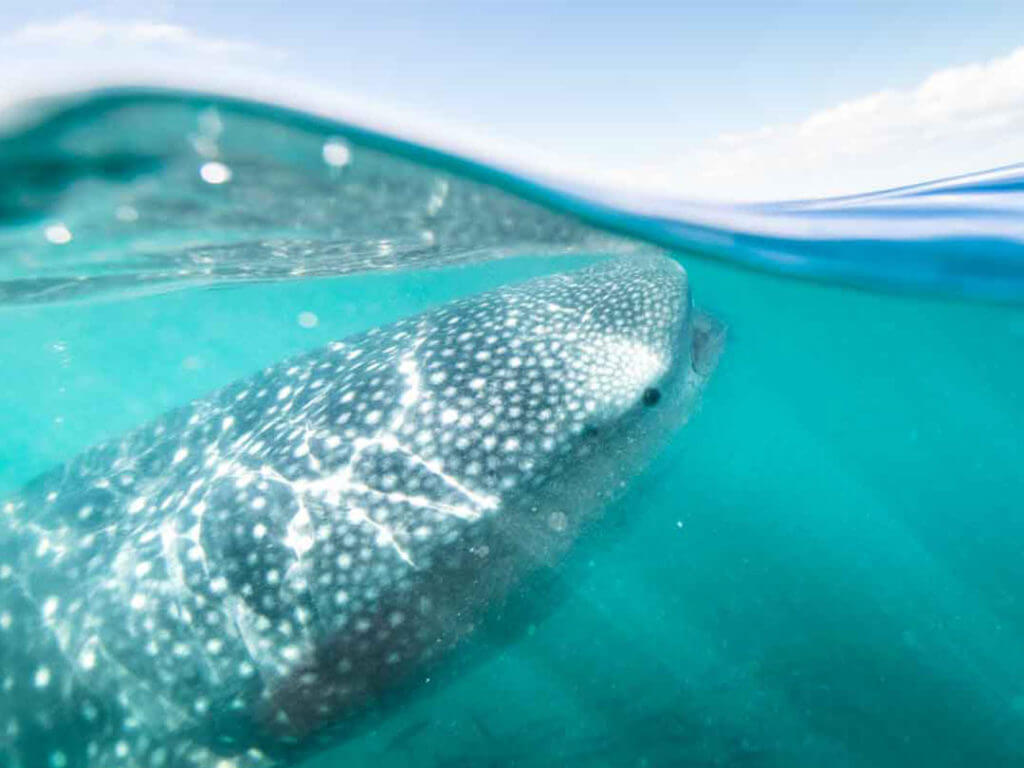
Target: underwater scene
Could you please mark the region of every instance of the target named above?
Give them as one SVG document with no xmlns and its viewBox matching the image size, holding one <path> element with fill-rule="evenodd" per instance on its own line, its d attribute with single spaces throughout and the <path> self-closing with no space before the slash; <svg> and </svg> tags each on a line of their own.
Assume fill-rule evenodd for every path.
<svg viewBox="0 0 1024 768">
<path fill-rule="evenodd" d="M 9 118 L 0 145 L 0 763 L 11 768 L 350 766 L 848 768 L 1024 765 L 1024 394 L 1024 261 L 1020 167 L 856 197 L 756 205 L 636 204 L 545 182 L 311 114 L 227 97 L 157 90 L 109 90 L 35 103 Z"/>
</svg>

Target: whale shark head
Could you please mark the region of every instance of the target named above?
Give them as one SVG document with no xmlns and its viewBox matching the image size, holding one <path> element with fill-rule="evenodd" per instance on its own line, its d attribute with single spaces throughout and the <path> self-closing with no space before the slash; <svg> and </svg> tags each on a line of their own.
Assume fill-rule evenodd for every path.
<svg viewBox="0 0 1024 768">
<path fill-rule="evenodd" d="M 721 326 L 693 308 L 686 274 L 681 265 L 665 257 L 617 260 L 512 287 L 501 292 L 507 323 L 516 322 L 517 330 L 509 344 L 531 351 L 529 359 L 543 385 L 529 383 L 529 366 L 521 365 L 517 374 L 529 391 L 540 395 L 520 427 L 525 433 L 539 432 L 541 450 L 523 479 L 536 493 L 521 498 L 538 524 L 569 536 L 616 497 L 657 453 L 688 418 L 718 358 L 724 336 Z"/>
<path fill-rule="evenodd" d="M 404 679 L 422 679 L 421 665 L 472 632 L 477 619 L 533 572 L 556 564 L 582 532 L 616 499 L 685 422 L 715 364 L 722 339 L 720 328 L 692 308 L 686 272 L 668 257 L 625 258 L 527 281 L 460 300 L 345 340 L 320 370 L 337 372 L 330 390 L 293 407 L 285 421 L 304 424 L 283 452 L 287 459 L 274 470 L 291 479 L 292 492 L 305 496 L 304 508 L 337 529 L 324 537 L 337 542 L 310 575 L 315 583 L 327 583 L 318 614 L 339 628 L 311 659 L 288 674 L 277 687 L 261 720 L 274 730 L 281 710 L 290 724 L 283 730 L 298 739 L 357 708 L 358 702 L 324 694 L 314 681 L 333 678 L 340 659 L 347 671 L 345 685 L 380 696 Z M 344 424 L 343 440 L 315 437 L 321 423 L 332 433 Z M 365 645 L 368 631 L 389 638 L 379 646 Z M 394 628 L 386 619 L 393 615 L 413 618 Z M 313 404 L 325 414 L 310 422 Z M 366 574 L 355 580 L 364 555 Z M 339 587 L 343 602 L 331 600 Z"/>
</svg>

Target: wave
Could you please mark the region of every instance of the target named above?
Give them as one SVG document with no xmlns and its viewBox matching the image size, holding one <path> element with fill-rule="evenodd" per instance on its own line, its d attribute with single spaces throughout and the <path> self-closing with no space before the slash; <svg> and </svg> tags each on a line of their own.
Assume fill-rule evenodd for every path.
<svg viewBox="0 0 1024 768">
<path fill-rule="evenodd" d="M 716 204 L 651 198 L 515 170 L 306 111 L 230 96 L 157 88 L 112 88 L 48 99 L 31 105 L 0 139 L 0 305 L 77 300 L 232 281 L 299 279 L 370 271 L 432 267 L 526 254 L 619 253 L 658 249 L 778 274 L 865 288 L 1007 302 L 1024 300 L 1024 166 L 1020 165 L 901 188 L 837 198 L 753 204 Z"/>
</svg>

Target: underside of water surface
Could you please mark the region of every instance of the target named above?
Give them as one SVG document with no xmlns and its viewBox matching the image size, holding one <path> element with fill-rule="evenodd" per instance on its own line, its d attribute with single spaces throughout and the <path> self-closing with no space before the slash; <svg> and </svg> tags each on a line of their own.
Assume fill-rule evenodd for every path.
<svg viewBox="0 0 1024 768">
<path fill-rule="evenodd" d="M 1024 763 L 1024 471 L 1024 361 L 1024 257 L 1019 168 L 853 198 L 739 206 L 656 203 L 550 184 L 320 117 L 230 98 L 156 91 L 110 91 L 39 103 L 0 139 L 0 487 L 3 496 L 87 448 L 290 355 L 503 284 L 607 259 L 666 253 L 686 268 L 694 303 L 728 326 L 728 342 L 695 416 L 610 513 L 602 530 L 559 565 L 546 589 L 508 607 L 510 614 L 473 639 L 441 679 L 426 676 L 413 696 L 367 720 L 348 740 L 308 761 L 310 766 L 720 766 L 767 767 L 1010 766 Z"/>
<path fill-rule="evenodd" d="M 785 275 L 882 290 L 1014 302 L 1024 297 L 1024 230 L 1021 226 L 1023 171 L 1019 165 L 904 188 L 831 199 L 734 205 L 652 199 L 571 181 L 541 181 L 530 175 L 305 112 L 236 98 L 152 89 L 116 89 L 33 101 L 8 115 L 0 140 L 0 218 L 4 250 L 13 256 L 0 264 L 0 285 L 5 301 L 40 301 L 197 282 L 348 274 L 361 271 L 470 262 L 510 255 L 536 246 L 561 252 L 642 248 L 637 240 L 693 256 Z"/>
</svg>

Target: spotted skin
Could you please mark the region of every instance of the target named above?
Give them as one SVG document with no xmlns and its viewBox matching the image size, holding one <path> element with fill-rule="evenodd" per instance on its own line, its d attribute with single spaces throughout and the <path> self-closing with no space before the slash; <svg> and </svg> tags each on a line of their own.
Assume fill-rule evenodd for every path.
<svg viewBox="0 0 1024 768">
<path fill-rule="evenodd" d="M 338 342 L 276 365 L 78 457 L 32 483 L 0 509 L 0 763 L 15 768 L 240 768 L 285 764 L 344 735 L 346 721 L 449 652 L 492 606 L 533 570 L 552 564 L 685 419 L 715 361 L 719 337 L 704 317 L 692 313 L 685 273 L 674 262 L 659 258 L 616 261 L 483 293 Z"/>
</svg>

